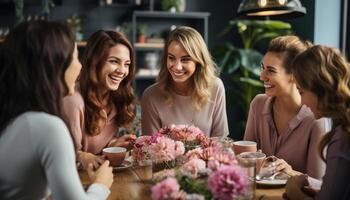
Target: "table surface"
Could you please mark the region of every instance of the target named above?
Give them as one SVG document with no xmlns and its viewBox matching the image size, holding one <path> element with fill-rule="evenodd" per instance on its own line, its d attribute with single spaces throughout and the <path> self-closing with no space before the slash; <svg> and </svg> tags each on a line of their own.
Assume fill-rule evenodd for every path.
<svg viewBox="0 0 350 200">
<path fill-rule="evenodd" d="M 108 199 L 111 200 L 151 200 L 151 194 L 150 189 L 152 186 L 151 178 L 152 174 L 152 170 L 150 166 L 146 167 L 133 167 L 119 171 L 114 171 L 114 181 L 111 187 L 111 193 Z M 261 188 L 263 187 L 258 186 L 256 190 L 256 200 L 283 200 L 282 195 L 285 190 L 285 187 L 267 187 Z M 85 186 L 89 185 L 89 179 L 86 173 L 81 171 L 79 174 L 83 185 Z"/>
</svg>

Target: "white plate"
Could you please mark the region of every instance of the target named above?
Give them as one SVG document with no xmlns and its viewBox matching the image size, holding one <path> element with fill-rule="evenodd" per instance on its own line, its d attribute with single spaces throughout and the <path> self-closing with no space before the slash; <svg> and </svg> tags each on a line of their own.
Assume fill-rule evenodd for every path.
<svg viewBox="0 0 350 200">
<path fill-rule="evenodd" d="M 257 179 L 256 183 L 260 185 L 273 186 L 281 186 L 286 184 L 287 180 L 288 179 L 274 179 L 272 180 L 262 180 L 258 181 Z"/>
<path fill-rule="evenodd" d="M 113 167 L 113 169 L 118 171 L 126 169 L 131 167 L 132 166 L 132 162 L 127 160 L 124 160 L 122 164 L 121 165 L 117 167 Z"/>
</svg>

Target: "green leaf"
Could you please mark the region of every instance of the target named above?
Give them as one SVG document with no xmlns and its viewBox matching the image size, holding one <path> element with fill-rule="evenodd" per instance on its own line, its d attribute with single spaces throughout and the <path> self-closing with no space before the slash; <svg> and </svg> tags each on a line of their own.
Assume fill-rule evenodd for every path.
<svg viewBox="0 0 350 200">
<path fill-rule="evenodd" d="M 262 82 L 255 79 L 250 78 L 246 78 L 242 77 L 240 79 L 241 82 L 250 84 L 251 85 L 255 87 L 259 87 L 263 88 L 263 84 Z"/>
</svg>

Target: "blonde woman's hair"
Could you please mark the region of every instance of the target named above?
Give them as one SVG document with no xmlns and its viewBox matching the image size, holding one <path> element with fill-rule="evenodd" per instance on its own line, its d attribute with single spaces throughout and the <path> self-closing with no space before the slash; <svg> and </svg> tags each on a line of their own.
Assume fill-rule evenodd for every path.
<svg viewBox="0 0 350 200">
<path fill-rule="evenodd" d="M 318 99 L 318 103 L 317 108 L 322 116 L 331 118 L 333 123 L 331 131 L 324 136 L 320 142 L 319 149 L 322 159 L 324 159 L 323 150 L 334 134 L 336 127 L 341 126 L 346 135 L 348 135 L 350 140 L 350 66 L 345 57 L 336 49 L 318 45 L 316 45 L 298 56 L 293 62 L 293 74 L 298 85 L 305 90 L 310 91 L 316 95 Z"/>
<path fill-rule="evenodd" d="M 210 98 L 210 88 L 215 79 L 217 73 L 216 66 L 212 59 L 207 47 L 201 35 L 194 29 L 190 27 L 182 26 L 172 30 L 167 41 L 164 48 L 164 53 L 162 57 L 161 69 L 158 77 L 158 81 L 160 88 L 166 99 L 166 102 L 170 105 L 174 104 L 173 103 L 170 97 L 170 93 L 172 81 L 172 78 L 167 68 L 168 46 L 174 41 L 180 43 L 197 65 L 194 73 L 191 78 L 192 84 L 191 98 L 194 102 L 196 109 L 199 110 L 205 103 L 209 102 Z"/>
<path fill-rule="evenodd" d="M 267 51 L 276 53 L 281 54 L 283 62 L 283 66 L 288 74 L 292 73 L 291 66 L 291 64 L 294 58 L 299 54 L 306 50 L 312 46 L 312 43 L 308 41 L 304 41 L 299 38 L 300 37 L 294 36 L 281 36 L 275 38 L 270 41 Z"/>
</svg>

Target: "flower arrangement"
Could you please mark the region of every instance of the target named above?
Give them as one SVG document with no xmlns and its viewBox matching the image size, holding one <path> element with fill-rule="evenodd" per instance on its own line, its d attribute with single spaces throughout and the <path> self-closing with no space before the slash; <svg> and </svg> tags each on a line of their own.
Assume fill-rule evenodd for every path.
<svg viewBox="0 0 350 200">
<path fill-rule="evenodd" d="M 238 198 L 246 194 L 248 186 L 248 177 L 245 171 L 239 166 L 235 157 L 232 152 L 227 151 L 215 142 L 209 141 L 205 147 L 201 147 L 188 151 L 183 157 L 183 164 L 174 169 L 159 172 L 154 175 L 154 179 L 157 183 L 152 189 L 152 198 L 157 200 L 182 199 L 192 199 L 196 200 L 213 199 L 225 200 Z M 170 183 L 171 183 L 173 190 L 165 195 L 164 194 L 165 187 L 170 187 Z M 164 191 L 159 191 L 161 187 Z"/>
<path fill-rule="evenodd" d="M 184 154 L 185 150 L 184 144 L 180 141 L 176 141 L 159 132 L 155 132 L 152 136 L 142 136 L 136 139 L 132 153 L 133 158 L 137 161 L 141 161 L 147 159 L 151 159 L 154 164 L 165 164 L 169 166 L 164 168 L 175 167 L 175 160 Z"/>
<path fill-rule="evenodd" d="M 157 133 L 160 134 L 166 135 L 172 139 L 174 140 L 183 142 L 186 148 L 186 151 L 196 148 L 196 147 L 205 145 L 206 141 L 207 143 L 209 139 L 198 127 L 191 125 L 170 125 L 172 126 L 167 126 L 160 129 Z"/>
</svg>

